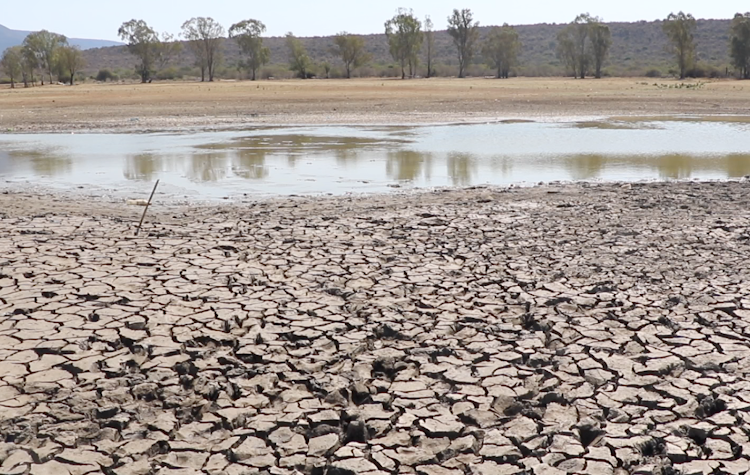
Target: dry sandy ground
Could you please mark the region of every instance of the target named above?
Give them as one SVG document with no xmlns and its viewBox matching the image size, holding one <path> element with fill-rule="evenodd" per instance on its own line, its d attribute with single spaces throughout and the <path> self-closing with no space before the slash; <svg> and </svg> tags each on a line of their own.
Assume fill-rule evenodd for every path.
<svg viewBox="0 0 750 475">
<path fill-rule="evenodd" d="M 82 202 L 63 197 L 7 192 L 0 200 L 0 474 L 324 475 L 681 474 L 738 474 L 750 471 L 750 276 L 750 182 L 548 186 L 526 189 L 476 189 L 350 199 L 282 199 L 235 207 L 155 208 L 141 237 L 132 237 L 139 210 L 117 203 Z"/>
<path fill-rule="evenodd" d="M 590 80 L 517 78 L 503 81 L 490 79 L 457 79 L 403 80 L 388 79 L 233 82 L 202 83 L 108 84 L 89 84 L 72 87 L 50 86 L 27 89 L 0 89 L 0 130 L 27 131 L 120 130 L 144 131 L 187 128 L 239 127 L 257 124 L 367 124 L 434 123 L 514 119 L 551 120 L 587 117 L 663 115 L 667 114 L 746 115 L 750 107 L 750 88 L 743 82 L 726 80 L 707 82 L 696 88 L 678 88 L 682 81 L 655 79 L 614 79 Z M 683 84 L 696 85 L 697 81 L 687 81 Z"/>
</svg>

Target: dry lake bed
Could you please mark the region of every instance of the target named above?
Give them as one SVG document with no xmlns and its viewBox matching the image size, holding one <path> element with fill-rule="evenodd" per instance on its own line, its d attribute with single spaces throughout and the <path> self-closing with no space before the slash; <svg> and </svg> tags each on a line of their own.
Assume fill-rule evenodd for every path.
<svg viewBox="0 0 750 475">
<path fill-rule="evenodd" d="M 186 207 L 155 205 L 139 237 L 132 236 L 141 212 L 118 201 L 9 190 L 0 195 L 0 470 L 6 474 L 414 474 L 425 475 L 746 473 L 750 468 L 750 267 L 750 183 L 746 180 L 715 182 L 550 185 L 527 188 L 481 188 L 350 198 L 277 198 L 240 205 Z"/>
</svg>

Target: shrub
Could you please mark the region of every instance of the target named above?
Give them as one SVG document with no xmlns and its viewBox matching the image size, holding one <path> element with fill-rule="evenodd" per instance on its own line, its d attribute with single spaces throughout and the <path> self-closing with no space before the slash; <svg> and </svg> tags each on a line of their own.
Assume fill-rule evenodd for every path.
<svg viewBox="0 0 750 475">
<path fill-rule="evenodd" d="M 112 81 L 116 80 L 119 78 L 113 73 L 107 69 L 100 69 L 95 78 L 96 80 L 101 82 Z"/>
</svg>

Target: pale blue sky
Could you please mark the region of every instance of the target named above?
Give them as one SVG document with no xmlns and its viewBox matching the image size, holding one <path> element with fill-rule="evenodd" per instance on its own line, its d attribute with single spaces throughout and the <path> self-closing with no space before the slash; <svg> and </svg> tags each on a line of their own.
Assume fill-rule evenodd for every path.
<svg viewBox="0 0 750 475">
<path fill-rule="evenodd" d="M 344 30 L 354 33 L 382 33 L 384 21 L 393 16 L 398 7 L 412 8 L 419 19 L 430 14 L 437 29 L 444 29 L 447 17 L 454 8 L 470 8 L 481 25 L 549 23 L 564 23 L 570 21 L 579 13 L 586 12 L 602 17 L 607 21 L 630 21 L 662 19 L 672 12 L 682 10 L 692 14 L 697 18 L 730 18 L 737 12 L 750 10 L 750 3 L 738 0 L 634 0 L 613 2 L 605 0 L 525 0 L 517 1 L 487 0 L 419 0 L 403 1 L 379 0 L 364 2 L 336 0 L 321 1 L 303 0 L 265 0 L 261 1 L 199 0 L 164 1 L 160 0 L 122 0 L 93 2 L 89 0 L 33 0 L 28 2 L 7 2 L 0 10 L 0 24 L 13 29 L 24 30 L 48 29 L 71 37 L 118 40 L 116 31 L 122 23 L 131 19 L 143 19 L 157 30 L 178 34 L 182 23 L 193 16 L 210 16 L 228 28 L 232 23 L 249 18 L 259 19 L 268 26 L 268 36 L 280 36 L 291 30 L 296 36 L 321 36 L 334 34 Z"/>
</svg>

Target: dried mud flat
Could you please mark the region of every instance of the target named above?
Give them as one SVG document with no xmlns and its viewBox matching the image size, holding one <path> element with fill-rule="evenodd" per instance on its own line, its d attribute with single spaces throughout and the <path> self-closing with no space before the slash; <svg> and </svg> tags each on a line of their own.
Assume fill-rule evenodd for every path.
<svg viewBox="0 0 750 475">
<path fill-rule="evenodd" d="M 733 80 L 690 81 L 660 80 L 644 78 L 610 78 L 586 82 L 560 78 L 515 78 L 510 80 L 434 78 L 427 80 L 359 79 L 348 80 L 222 81 L 213 83 L 165 82 L 150 84 L 84 84 L 73 87 L 49 86 L 24 89 L 0 88 L 0 131 L 25 133 L 44 132 L 142 132 L 228 129 L 269 125 L 370 125 L 468 123 L 504 120 L 569 121 L 617 116 L 640 117 L 686 115 L 746 121 L 750 103 L 750 89 Z"/>
<path fill-rule="evenodd" d="M 547 186 L 528 189 L 480 189 L 346 199 L 290 198 L 240 206 L 156 209 L 141 237 L 133 238 L 137 212 L 123 206 L 9 192 L 1 196 L 0 293 L 0 474 L 389 474 L 450 475 L 476 474 L 745 473 L 750 469 L 750 269 L 750 183 L 746 182 Z"/>
</svg>

